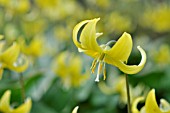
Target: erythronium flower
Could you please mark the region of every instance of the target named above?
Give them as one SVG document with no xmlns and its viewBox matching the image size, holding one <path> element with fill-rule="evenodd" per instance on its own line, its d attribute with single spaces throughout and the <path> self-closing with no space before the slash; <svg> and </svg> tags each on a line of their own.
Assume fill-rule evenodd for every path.
<svg viewBox="0 0 170 113">
<path fill-rule="evenodd" d="M 13 70 L 17 72 L 22 72 L 26 70 L 28 66 L 29 63 L 26 57 L 22 56 L 22 58 L 19 58 L 20 52 L 20 46 L 15 42 L 11 45 L 13 46 L 11 46 L 4 51 L 3 52 L 4 44 L 3 42 L 0 42 L 0 78 L 1 78 L 3 73 L 3 69 L 6 68 Z M 1 37 L 0 40 L 2 39 Z"/>
<path fill-rule="evenodd" d="M 82 85 L 82 84 L 86 82 L 89 77 L 85 75 L 89 75 L 89 71 L 87 71 L 83 73 L 82 72 L 82 65 L 83 67 L 81 57 L 77 55 L 74 55 L 70 52 L 66 51 L 58 55 L 54 62 L 54 67 L 53 67 L 56 74 L 57 75 L 60 77 L 66 88 L 67 86 L 67 88 L 74 87 L 78 87 Z"/>
<path fill-rule="evenodd" d="M 41 39 L 37 37 L 36 37 L 32 40 L 31 41 L 28 45 L 27 45 L 24 39 L 22 38 L 20 38 L 19 42 L 20 40 L 21 50 L 24 54 L 25 54 L 29 56 L 36 57 L 34 58 L 39 57 L 43 54 L 43 49 L 44 43 L 43 39 Z"/>
<path fill-rule="evenodd" d="M 144 50 L 139 46 L 137 47 L 141 54 L 142 58 L 142 59 L 139 65 L 126 65 L 128 59 L 130 55 L 132 48 L 132 44 L 133 46 L 131 35 L 125 32 L 123 34 L 119 39 L 114 45 L 113 47 L 108 46 L 115 41 L 111 41 L 106 44 L 103 44 L 99 46 L 97 42 L 97 38 L 103 33 L 96 33 L 96 28 L 95 28 L 97 23 L 100 19 L 101 18 L 96 18 L 98 19 L 86 20 L 81 22 L 74 27 L 73 32 L 73 41 L 78 48 L 79 52 L 83 52 L 88 55 L 94 58 L 91 69 L 93 74 L 93 72 L 98 62 L 99 63 L 98 68 L 97 76 L 95 80 L 96 81 L 98 82 L 99 80 L 99 76 L 102 70 L 103 67 L 104 69 L 103 71 L 104 79 L 106 78 L 106 74 L 105 63 L 107 63 L 113 65 L 117 67 L 122 71 L 127 74 L 134 74 L 139 72 L 140 71 L 141 71 L 145 64 L 146 60 L 146 54 Z M 80 39 L 78 42 L 78 33 L 83 26 L 85 26 L 84 27 L 80 35 Z"/>
<path fill-rule="evenodd" d="M 0 100 L 0 112 L 7 113 L 29 113 L 31 109 L 32 103 L 31 99 L 30 98 L 26 99 L 25 103 L 16 108 L 15 109 L 10 106 L 10 99 L 11 91 L 9 90 L 7 90 L 3 95 Z"/>
<path fill-rule="evenodd" d="M 139 111 L 137 108 L 137 104 L 145 99 L 143 98 L 145 97 L 140 97 L 136 98 L 134 102 L 132 104 L 132 113 L 170 113 L 170 105 L 166 100 L 162 99 L 160 101 L 160 108 L 158 105 L 156 101 L 155 95 L 155 91 L 153 88 L 148 94 L 146 99 L 145 106 L 143 106 Z"/>
<path fill-rule="evenodd" d="M 119 76 L 115 78 L 115 82 L 109 82 L 108 80 L 107 84 L 104 82 L 100 82 L 98 85 L 101 92 L 107 95 L 111 95 L 116 94 L 120 95 L 119 98 L 120 98 L 119 101 L 122 105 L 125 104 L 127 104 L 127 96 L 126 83 L 125 76 Z M 145 86 L 143 85 L 145 84 L 138 84 L 134 87 L 133 88 L 130 84 L 129 86 L 131 97 L 132 102 L 135 98 L 136 98 L 142 95 L 144 95 L 148 93 L 147 87 Z"/>
<path fill-rule="evenodd" d="M 79 106 L 77 106 L 73 109 L 72 113 L 77 113 Z"/>
</svg>

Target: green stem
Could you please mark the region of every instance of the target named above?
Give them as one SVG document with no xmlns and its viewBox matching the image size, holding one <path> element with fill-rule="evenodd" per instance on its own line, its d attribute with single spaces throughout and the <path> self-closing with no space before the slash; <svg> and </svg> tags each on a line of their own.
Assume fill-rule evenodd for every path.
<svg viewBox="0 0 170 113">
<path fill-rule="evenodd" d="M 23 74 L 21 73 L 19 77 L 20 77 L 19 82 L 20 80 L 21 89 L 21 93 L 23 103 L 25 99 L 25 94 L 24 81 Z"/>
<path fill-rule="evenodd" d="M 130 95 L 130 91 L 128 79 L 128 75 L 126 74 L 125 73 L 126 79 L 126 84 L 127 96 L 127 100 L 128 104 L 127 102 L 128 109 L 128 113 L 131 113 L 131 108 Z"/>
</svg>

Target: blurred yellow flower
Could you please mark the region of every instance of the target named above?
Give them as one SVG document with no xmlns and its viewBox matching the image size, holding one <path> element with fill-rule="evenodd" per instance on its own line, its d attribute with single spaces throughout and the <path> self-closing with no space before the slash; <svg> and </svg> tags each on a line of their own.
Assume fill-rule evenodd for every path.
<svg viewBox="0 0 170 113">
<path fill-rule="evenodd" d="M 113 80 L 116 81 L 111 84 L 107 85 L 105 84 L 107 83 L 102 82 L 98 84 L 100 90 L 105 94 L 110 95 L 118 93 L 120 96 L 120 103 L 126 104 L 127 102 L 127 98 L 126 85 L 125 76 L 119 76 L 121 77 L 117 77 L 117 78 Z M 130 91 L 131 97 L 132 100 L 139 96 L 144 95 L 145 95 L 146 91 L 147 91 L 145 86 L 143 84 L 139 84 L 135 87 L 130 86 L 132 85 L 128 86 L 130 87 Z"/>
<path fill-rule="evenodd" d="M 138 111 L 137 105 L 139 102 L 144 101 L 144 97 L 140 97 L 136 98 L 134 102 L 132 104 L 132 113 L 170 113 L 170 105 L 166 100 L 162 99 L 161 98 L 160 104 L 160 108 L 158 105 L 156 101 L 155 95 L 155 91 L 153 88 L 148 94 L 146 99 L 145 106 L 144 106 L 139 110 Z"/>
<path fill-rule="evenodd" d="M 34 11 L 29 14 L 30 15 L 24 16 L 24 19 L 22 23 L 21 24 L 22 28 L 24 31 L 24 32 L 27 36 L 28 37 L 33 37 L 37 35 L 42 34 L 42 31 L 43 33 L 46 25 L 46 22 L 44 18 L 40 17 L 39 18 L 38 11 L 37 13 L 35 9 L 35 11 L 33 10 Z"/>
<path fill-rule="evenodd" d="M 79 106 L 77 106 L 73 109 L 72 113 L 77 113 Z"/>
<path fill-rule="evenodd" d="M 54 7 L 58 4 L 58 0 L 51 0 L 53 1 L 45 0 L 41 1 L 43 0 L 35 0 L 35 3 L 41 8 L 47 8 Z"/>
<path fill-rule="evenodd" d="M 161 64 L 170 64 L 170 49 L 169 45 L 164 44 L 160 46 L 159 50 L 155 51 L 153 55 L 154 59 L 155 62 Z"/>
<path fill-rule="evenodd" d="M 132 25 L 131 19 L 127 16 L 121 14 L 117 12 L 112 12 L 110 15 L 109 14 L 106 22 L 108 23 L 105 24 L 107 29 L 113 28 L 110 30 L 113 31 L 116 33 L 121 33 L 125 31 L 129 31 L 128 32 L 133 30 L 134 29 L 134 25 Z"/>
<path fill-rule="evenodd" d="M 33 38 L 29 44 L 25 44 L 27 43 L 25 41 L 24 38 L 20 38 L 19 43 L 20 41 L 21 47 L 21 51 L 25 54 L 29 56 L 36 57 L 38 57 L 42 55 L 43 53 L 43 49 L 44 43 L 43 39 L 36 37 L 34 38 Z"/>
<path fill-rule="evenodd" d="M 69 28 L 62 25 L 63 26 L 59 26 L 59 24 L 54 30 L 55 37 L 59 40 L 62 41 L 67 41 L 71 38 L 67 36 L 69 35 L 65 33 L 67 30 L 67 33 L 71 33 L 71 29 L 69 29 Z"/>
<path fill-rule="evenodd" d="M 110 4 L 111 6 L 111 1 L 109 0 L 96 0 L 90 1 L 92 0 L 87 0 L 87 1 L 89 5 L 93 5 L 97 6 L 102 9 L 107 8 L 109 8 Z"/>
<path fill-rule="evenodd" d="M 117 67 L 122 71 L 127 74 L 133 74 L 137 73 L 142 70 L 146 62 L 146 54 L 144 50 L 139 46 L 137 47 L 140 52 L 142 56 L 142 59 L 139 65 L 126 65 L 127 61 L 132 49 L 132 40 L 131 35 L 125 32 L 119 39 L 116 43 L 114 42 L 116 41 L 111 41 L 106 44 L 103 44 L 99 46 L 96 40 L 103 33 L 96 33 L 96 24 L 100 19 L 98 18 L 96 19 L 90 20 L 86 20 L 81 22 L 74 27 L 73 32 L 73 40 L 74 44 L 78 47 L 79 52 L 83 52 L 88 55 L 94 58 L 91 69 L 93 73 L 97 63 L 99 63 L 98 68 L 97 76 L 95 80 L 96 81 L 98 82 L 99 80 L 99 76 L 101 72 L 103 67 L 104 67 L 103 73 L 104 77 L 104 79 L 106 78 L 106 74 L 105 63 L 107 63 L 113 65 Z M 80 39 L 78 42 L 78 33 L 82 27 L 85 25 L 80 35 Z M 115 46 L 111 47 L 108 45 L 112 44 L 115 43 L 114 45 Z"/>
<path fill-rule="evenodd" d="M 8 12 L 8 13 L 17 14 L 21 14 L 25 13 L 29 10 L 30 6 L 30 4 L 29 0 L 0 0 L 0 5 L 4 6 Z"/>
<path fill-rule="evenodd" d="M 82 74 L 82 65 L 81 58 L 78 56 L 76 56 L 68 52 L 63 52 L 58 56 L 57 56 L 56 60 L 54 62 L 54 70 L 56 74 L 60 77 L 61 77 L 61 78 L 63 82 L 66 87 L 71 87 L 69 86 L 77 87 L 79 86 L 88 79 L 88 76 L 86 76 L 90 73 L 86 72 Z"/>
<path fill-rule="evenodd" d="M 78 15 L 75 15 L 74 14 L 78 7 L 79 10 L 81 10 L 81 6 L 80 8 L 76 1 L 74 0 L 55 0 L 51 1 L 47 0 L 40 1 L 42 0 L 36 0 L 35 2 L 40 9 L 42 10 L 43 14 L 51 19 L 56 21 L 57 20 L 61 20 L 67 18 L 69 16 L 70 16 L 74 15 L 74 17 Z M 79 13 L 78 11 L 76 14 Z"/>
<path fill-rule="evenodd" d="M 12 108 L 10 105 L 10 99 L 11 91 L 9 90 L 7 90 L 3 95 L 0 100 L 0 112 L 7 113 L 29 113 L 31 109 L 32 103 L 31 99 L 29 98 L 26 99 L 25 103 L 16 108 Z"/>
<path fill-rule="evenodd" d="M 143 19 L 141 20 L 143 20 L 141 24 L 144 26 L 151 28 L 157 32 L 169 32 L 170 28 L 170 14 L 169 16 L 170 12 L 170 7 L 166 4 L 159 4 L 159 5 L 153 8 L 154 7 L 151 7 L 145 11 L 144 16 L 143 14 Z"/>
<path fill-rule="evenodd" d="M 22 72 L 26 70 L 28 66 L 29 63 L 26 57 L 24 56 L 19 57 L 20 53 L 20 47 L 15 41 L 12 46 L 11 46 L 7 49 L 4 51 L 3 52 L 4 46 L 4 42 L 0 42 L 0 78 L 2 77 L 3 71 L 4 68 L 8 68 L 17 72 Z"/>
</svg>

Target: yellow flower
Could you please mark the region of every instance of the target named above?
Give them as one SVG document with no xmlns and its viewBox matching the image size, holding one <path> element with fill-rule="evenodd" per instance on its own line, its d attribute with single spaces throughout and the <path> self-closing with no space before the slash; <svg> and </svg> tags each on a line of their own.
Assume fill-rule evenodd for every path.
<svg viewBox="0 0 170 113">
<path fill-rule="evenodd" d="M 0 42 L 0 78 L 2 77 L 3 71 L 4 68 L 8 68 L 17 72 L 22 72 L 26 70 L 28 66 L 29 62 L 28 64 L 28 61 L 25 56 L 21 56 L 22 58 L 19 57 L 20 53 L 20 47 L 15 41 L 12 46 L 11 46 L 7 49 L 4 51 L 3 52 L 4 43 L 2 42 Z"/>
<path fill-rule="evenodd" d="M 122 33 L 124 31 L 132 31 L 134 28 L 135 27 L 131 25 L 133 24 L 131 20 L 128 16 L 122 15 L 118 12 L 111 12 L 113 13 L 109 14 L 108 21 L 106 21 L 110 24 L 106 25 L 107 30 L 108 29 L 112 28 L 111 31 L 114 31 L 116 33 Z"/>
<path fill-rule="evenodd" d="M 96 24 L 100 19 L 98 18 L 96 19 L 90 20 L 86 20 L 81 22 L 74 27 L 73 32 L 73 41 L 78 48 L 79 52 L 83 52 L 88 55 L 94 58 L 91 69 L 93 73 L 97 63 L 99 63 L 98 68 L 97 76 L 95 81 L 99 82 L 99 76 L 101 72 L 103 67 L 104 67 L 104 72 L 103 70 L 104 75 L 104 79 L 106 78 L 105 75 L 105 63 L 107 63 L 113 65 L 117 67 L 122 71 L 127 74 L 134 74 L 139 72 L 140 71 L 141 71 L 145 64 L 146 60 L 146 54 L 144 50 L 139 46 L 137 47 L 140 52 L 142 56 L 142 59 L 139 65 L 130 65 L 132 66 L 126 65 L 127 61 L 132 49 L 132 40 L 131 35 L 125 32 L 120 38 L 114 45 L 113 47 L 108 46 L 112 43 L 114 43 L 114 41 L 111 41 L 106 44 L 101 45 L 99 46 L 96 40 L 102 33 L 96 33 L 96 28 L 95 30 Z M 80 39 L 78 42 L 77 37 L 78 39 L 78 33 L 82 27 L 85 25 L 80 35 Z"/>
<path fill-rule="evenodd" d="M 4 6 L 8 12 L 9 14 L 9 12 L 13 14 L 22 14 L 27 12 L 27 10 L 28 12 L 30 8 L 30 4 L 29 0 L 11 0 L 13 1 L 9 0 L 0 0 L 0 5 Z"/>
<path fill-rule="evenodd" d="M 160 108 L 158 105 L 156 101 L 155 95 L 155 91 L 153 88 L 148 94 L 146 99 L 145 106 L 140 109 L 142 110 L 138 110 L 137 108 L 137 104 L 145 99 L 143 98 L 145 97 L 139 97 L 136 99 L 135 100 L 132 104 L 132 113 L 170 113 L 170 105 L 166 100 L 162 99 L 161 98 L 160 104 Z"/>
<path fill-rule="evenodd" d="M 169 5 L 168 5 L 164 3 L 160 4 L 159 5 L 154 7 L 153 9 L 153 7 L 149 7 L 149 9 L 147 9 L 143 15 L 142 26 L 146 27 L 151 28 L 157 32 L 161 32 L 159 33 L 165 32 L 169 32 L 170 28 L 170 21 L 169 23 L 170 17 L 170 10 Z"/>
<path fill-rule="evenodd" d="M 30 98 L 26 99 L 25 103 L 16 108 L 15 109 L 10 106 L 10 99 L 11 91 L 9 90 L 7 90 L 3 95 L 0 100 L 0 111 L 4 113 L 29 113 L 31 109 L 32 103 L 31 99 Z"/>
<path fill-rule="evenodd" d="M 94 5 L 99 8 L 101 9 L 105 9 L 103 8 L 108 9 L 110 7 L 111 3 L 111 1 L 109 0 L 94 0 L 96 1 L 87 0 L 88 5 L 91 5 L 89 6 L 93 5 L 94 7 Z"/>
<path fill-rule="evenodd" d="M 58 0 L 51 0 L 53 1 L 46 0 L 40 1 L 42 0 L 35 0 L 36 6 L 37 4 L 40 8 L 44 9 L 42 8 L 47 8 L 54 7 L 58 4 Z"/>
<path fill-rule="evenodd" d="M 24 19 L 21 24 L 21 26 L 23 30 L 27 37 L 33 37 L 44 32 L 46 24 L 46 22 L 44 18 L 39 17 L 39 15 L 36 15 L 39 13 L 35 10 L 33 10 L 30 14 L 30 15 L 24 17 Z M 32 16 L 33 14 L 34 15 L 33 17 L 35 18 L 32 18 Z"/>
<path fill-rule="evenodd" d="M 164 44 L 160 46 L 159 50 L 155 51 L 153 55 L 154 60 L 156 63 L 163 64 L 169 64 L 170 62 L 170 56 L 169 58 L 170 54 L 170 49 L 169 45 L 165 44 Z"/>
<path fill-rule="evenodd" d="M 21 51 L 25 54 L 30 56 L 37 57 L 41 56 L 43 52 L 43 48 L 42 50 L 44 44 L 43 43 L 43 39 L 41 39 L 37 37 L 36 37 L 27 45 L 24 39 L 22 37 L 19 41 L 21 42 Z"/>
<path fill-rule="evenodd" d="M 125 76 L 120 76 L 118 77 L 117 77 L 113 80 L 116 81 L 111 83 L 107 85 L 105 82 L 101 82 L 98 84 L 99 88 L 104 94 L 110 95 L 117 94 L 117 92 L 120 96 L 120 100 L 119 98 L 121 104 L 126 104 L 127 102 L 127 98 L 126 85 Z M 143 94 L 147 93 L 146 87 L 142 84 L 139 84 L 135 87 L 133 87 L 130 85 L 129 84 L 131 97 L 132 100 L 139 96 L 143 95 Z"/>
<path fill-rule="evenodd" d="M 82 74 L 82 65 L 81 58 L 78 56 L 76 56 L 68 52 L 63 52 L 58 56 L 57 56 L 56 60 L 54 62 L 54 70 L 57 75 L 61 78 L 63 82 L 66 87 L 71 87 L 69 86 L 77 87 L 81 85 L 83 83 L 88 79 L 88 76 L 85 76 L 89 73 L 87 72 L 86 72 Z"/>
<path fill-rule="evenodd" d="M 59 26 L 59 25 L 55 28 L 54 33 L 56 38 L 60 41 L 68 41 L 70 39 L 66 33 L 64 32 L 68 31 L 66 32 L 71 33 L 71 29 L 68 29 L 70 28 L 63 26 Z"/>
<path fill-rule="evenodd" d="M 73 109 L 72 113 L 77 113 L 79 106 L 77 106 Z"/>
</svg>

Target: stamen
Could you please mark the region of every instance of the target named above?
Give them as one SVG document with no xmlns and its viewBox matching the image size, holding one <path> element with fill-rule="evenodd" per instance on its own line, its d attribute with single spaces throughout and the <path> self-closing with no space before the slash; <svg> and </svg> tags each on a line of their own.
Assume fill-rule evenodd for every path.
<svg viewBox="0 0 170 113">
<path fill-rule="evenodd" d="M 97 65 L 98 61 L 97 59 L 94 59 L 92 63 L 91 69 L 90 67 L 92 73 L 94 73 L 95 67 L 96 69 L 96 63 Z"/>
<path fill-rule="evenodd" d="M 99 72 L 101 73 L 103 65 L 103 62 L 99 62 Z"/>
<path fill-rule="evenodd" d="M 93 61 L 90 69 L 91 69 L 96 65 L 97 59 L 94 59 Z"/>
<path fill-rule="evenodd" d="M 104 62 L 104 66 L 103 75 L 103 80 L 107 79 L 106 78 L 106 71 L 105 64 Z"/>
<path fill-rule="evenodd" d="M 102 53 L 99 58 L 100 61 L 104 61 L 103 60 L 105 56 L 105 55 L 106 54 Z"/>
</svg>

